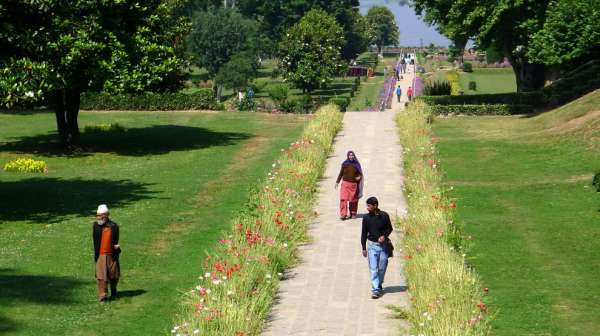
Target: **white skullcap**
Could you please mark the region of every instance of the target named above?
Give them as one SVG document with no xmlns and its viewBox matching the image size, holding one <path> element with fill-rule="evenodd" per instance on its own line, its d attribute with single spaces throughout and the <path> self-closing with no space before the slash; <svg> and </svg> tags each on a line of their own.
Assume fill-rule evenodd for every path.
<svg viewBox="0 0 600 336">
<path fill-rule="evenodd" d="M 102 204 L 100 205 L 99 205 L 97 210 L 97 214 L 108 214 L 109 212 L 109 210 L 107 206 L 108 205 Z"/>
</svg>

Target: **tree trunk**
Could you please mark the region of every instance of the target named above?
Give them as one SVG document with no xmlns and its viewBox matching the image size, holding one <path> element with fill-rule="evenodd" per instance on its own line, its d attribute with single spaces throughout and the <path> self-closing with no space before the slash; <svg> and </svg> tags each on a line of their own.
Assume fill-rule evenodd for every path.
<svg viewBox="0 0 600 336">
<path fill-rule="evenodd" d="M 63 145 L 69 146 L 75 143 L 79 140 L 78 115 L 80 104 L 80 94 L 79 90 L 67 89 L 62 89 L 54 91 L 53 95 L 53 100 L 57 126 L 60 139 Z"/>
<path fill-rule="evenodd" d="M 526 61 L 509 58 L 511 64 L 513 68 L 515 74 L 517 87 L 517 92 L 524 92 L 535 91 L 543 88 L 545 81 L 545 68 L 543 64 L 533 64 Z"/>
</svg>

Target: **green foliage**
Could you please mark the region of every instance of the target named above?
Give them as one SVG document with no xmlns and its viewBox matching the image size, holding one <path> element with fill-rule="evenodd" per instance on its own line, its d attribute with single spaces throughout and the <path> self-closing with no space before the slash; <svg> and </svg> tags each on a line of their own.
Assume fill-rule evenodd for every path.
<svg viewBox="0 0 600 336">
<path fill-rule="evenodd" d="M 217 103 L 210 89 L 203 89 L 190 94 L 178 92 L 174 93 L 150 93 L 150 92 L 139 94 L 113 94 L 88 92 L 81 95 L 81 108 L 87 110 L 179 110 L 202 109 L 209 109 L 211 110 L 222 109 L 221 105 Z"/>
<path fill-rule="evenodd" d="M 243 99 L 239 102 L 238 103 L 238 110 L 241 111 L 255 111 L 256 108 L 256 104 L 253 98 L 248 96 L 249 95 L 245 95 Z"/>
<path fill-rule="evenodd" d="M 295 25 L 289 30 L 280 45 L 281 63 L 284 78 L 287 82 L 292 83 L 303 90 L 309 92 L 328 83 L 332 78 L 343 70 L 344 65 L 341 59 L 340 51 L 344 43 L 342 30 L 333 17 L 320 10 L 311 10 Z"/>
<path fill-rule="evenodd" d="M 447 81 L 435 81 L 432 83 L 427 83 L 424 88 L 422 93 L 426 96 L 431 96 L 450 95 L 451 91 L 451 86 L 449 82 Z"/>
<path fill-rule="evenodd" d="M 558 80 L 555 81 L 541 90 L 545 100 L 546 105 L 550 107 L 555 107 L 561 105 L 595 90 L 600 89 L 600 76 L 597 75 L 600 73 L 600 60 L 595 60 L 584 64 L 568 73 Z"/>
<path fill-rule="evenodd" d="M 543 93 L 539 92 L 530 92 L 528 93 L 512 93 L 490 94 L 460 95 L 430 96 L 420 96 L 415 99 L 421 100 L 430 105 L 456 105 L 495 104 L 509 104 L 539 106 L 545 106 L 545 99 Z"/>
<path fill-rule="evenodd" d="M 596 187 L 597 192 L 600 192 L 600 172 L 597 172 L 594 176 L 592 180 L 592 185 Z"/>
<path fill-rule="evenodd" d="M 492 45 L 485 50 L 486 56 L 486 63 L 490 64 L 495 63 L 501 62 L 502 61 L 504 57 L 502 53 L 496 46 Z"/>
<path fill-rule="evenodd" d="M 334 97 L 330 99 L 329 102 L 338 106 L 341 112 L 346 112 L 347 108 L 350 104 L 350 99 L 347 97 Z"/>
<path fill-rule="evenodd" d="M 468 89 L 474 91 L 478 90 L 477 89 L 477 83 L 474 81 L 469 81 L 468 84 Z"/>
<path fill-rule="evenodd" d="M 52 87 L 48 80 L 48 63 L 37 63 L 27 58 L 22 59 L 12 60 L 4 67 L 0 69 L 0 103 L 0 107 L 6 106 L 10 108 L 15 106 L 28 107 L 40 102 L 44 99 L 44 92 L 46 92 Z"/>
<path fill-rule="evenodd" d="M 362 54 L 356 60 L 357 64 L 369 67 L 376 69 L 377 65 L 378 65 L 379 59 L 376 53 L 370 52 L 366 52 Z"/>
<path fill-rule="evenodd" d="M 310 95 L 302 95 L 294 101 L 294 112 L 297 113 L 303 114 L 310 113 L 315 110 L 315 105 Z"/>
<path fill-rule="evenodd" d="M 501 115 L 524 114 L 533 112 L 533 107 L 530 105 L 502 104 L 478 104 L 474 105 L 465 104 L 461 105 L 432 105 L 427 107 L 432 115 L 475 115 L 479 116 L 488 115 Z"/>
<path fill-rule="evenodd" d="M 349 8 L 342 12 L 344 15 L 336 15 L 336 19 L 344 31 L 344 37 L 345 43 L 340 51 L 343 59 L 348 60 L 353 59 L 362 52 L 366 51 L 369 44 L 374 39 L 374 31 L 373 27 L 368 20 L 359 13 L 357 8 Z"/>
<path fill-rule="evenodd" d="M 219 10 L 199 12 L 194 16 L 193 23 L 193 29 L 189 37 L 189 44 L 190 50 L 193 54 L 197 65 L 206 69 L 211 76 L 215 76 L 223 65 L 230 61 L 234 55 L 246 51 L 255 55 L 259 47 L 257 37 L 258 26 L 256 21 L 245 18 L 236 10 L 232 9 L 217 9 Z"/>
<path fill-rule="evenodd" d="M 84 128 L 84 133 L 103 133 L 107 132 L 112 133 L 120 133 L 128 131 L 125 127 L 118 123 L 111 123 L 109 124 L 87 125 Z"/>
<path fill-rule="evenodd" d="M 566 65 L 570 62 L 598 58 L 600 54 L 600 12 L 600 1 L 594 0 L 552 0 L 548 5 L 545 21 L 541 30 L 534 33 L 531 39 L 531 45 L 528 51 L 528 56 L 533 60 L 550 65 Z"/>
<path fill-rule="evenodd" d="M 380 50 L 387 45 L 397 45 L 399 42 L 399 30 L 396 21 L 395 15 L 385 6 L 374 6 L 369 9 L 366 18 L 373 27 L 374 31 L 372 42 L 376 44 Z"/>
<path fill-rule="evenodd" d="M 464 62 L 462 66 L 462 70 L 465 72 L 473 72 L 473 68 L 472 63 L 468 62 Z"/>
<path fill-rule="evenodd" d="M 236 55 L 229 61 L 220 68 L 214 80 L 220 85 L 222 85 L 227 88 L 231 88 L 235 90 L 239 90 L 247 87 L 249 81 L 256 77 L 257 69 L 257 64 L 253 60 L 253 55 L 249 53 L 242 53 Z"/>
<path fill-rule="evenodd" d="M 268 88 L 268 93 L 270 97 L 274 100 L 279 107 L 287 101 L 289 97 L 289 86 L 286 84 L 277 84 Z"/>
</svg>

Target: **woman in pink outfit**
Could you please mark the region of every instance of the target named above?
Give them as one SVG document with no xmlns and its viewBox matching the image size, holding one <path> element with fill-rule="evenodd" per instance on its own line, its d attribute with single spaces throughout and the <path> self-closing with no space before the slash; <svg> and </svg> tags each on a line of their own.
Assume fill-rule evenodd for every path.
<svg viewBox="0 0 600 336">
<path fill-rule="evenodd" d="M 347 151 L 347 159 L 342 163 L 335 187 L 337 188 L 341 180 L 340 197 L 340 219 L 344 220 L 351 218 L 356 218 L 357 213 L 358 201 L 362 196 L 362 187 L 363 175 L 361 166 L 353 151 Z M 350 212 L 348 215 L 348 207 Z"/>
</svg>

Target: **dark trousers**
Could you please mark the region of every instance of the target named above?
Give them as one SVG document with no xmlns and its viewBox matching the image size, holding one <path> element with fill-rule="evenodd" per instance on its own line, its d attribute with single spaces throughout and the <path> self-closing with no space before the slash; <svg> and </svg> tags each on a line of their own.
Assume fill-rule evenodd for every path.
<svg viewBox="0 0 600 336">
<path fill-rule="evenodd" d="M 111 297 L 116 297 L 117 293 L 117 289 L 118 279 L 107 281 L 101 280 L 97 280 L 98 293 L 100 301 L 101 300 L 105 300 L 108 295 L 108 291 L 107 286 L 110 282 L 110 287 Z"/>
</svg>

